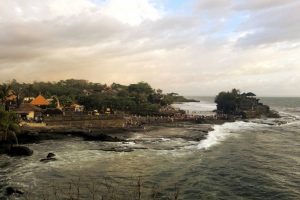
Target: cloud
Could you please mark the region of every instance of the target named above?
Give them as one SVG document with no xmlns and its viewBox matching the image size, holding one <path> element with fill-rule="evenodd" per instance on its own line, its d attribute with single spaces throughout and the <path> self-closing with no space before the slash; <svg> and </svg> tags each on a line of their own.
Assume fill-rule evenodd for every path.
<svg viewBox="0 0 300 200">
<path fill-rule="evenodd" d="M 196 6 L 197 4 L 198 9 L 203 10 L 217 10 L 215 9 L 223 10 L 223 9 L 231 6 L 232 4 L 232 0 L 203 0 L 201 1 L 196 1 Z"/>
<path fill-rule="evenodd" d="M 252 11 L 255 10 L 259 10 L 272 9 L 276 7 L 281 7 L 289 5 L 291 5 L 298 2 L 297 0 L 263 0 L 265 1 L 257 0 L 252 0 L 250 1 L 243 0 L 239 1 L 235 1 L 235 9 L 240 10 L 248 10 Z"/>
<path fill-rule="evenodd" d="M 0 76 L 1 80 L 16 78 L 21 81 L 49 81 L 70 78 L 82 78 L 98 82 L 106 83 L 119 82 L 125 84 L 140 81 L 146 81 L 155 87 L 169 92 L 173 91 L 189 95 L 213 95 L 222 90 L 229 90 L 236 87 L 263 95 L 283 95 L 300 96 L 299 92 L 294 86 L 300 84 L 300 78 L 294 74 L 300 74 L 300 62 L 298 58 L 300 51 L 299 30 L 297 23 L 300 19 L 297 13 L 300 8 L 298 2 L 290 0 L 282 1 L 259 1 L 211 0 L 195 1 L 191 0 L 182 7 L 173 10 L 165 6 L 171 3 L 167 0 L 129 0 L 125 2 L 118 0 L 46 0 L 42 1 L 32 0 L 0 0 Z"/>
<path fill-rule="evenodd" d="M 300 32 L 300 28 L 298 25 L 300 18 L 299 12 L 300 8 L 300 2 L 292 3 L 292 1 L 288 1 L 282 6 L 277 5 L 273 7 L 258 11 L 252 12 L 251 16 L 241 25 L 240 30 L 245 31 L 252 31 L 252 34 L 249 34 L 245 37 L 240 39 L 239 44 L 242 45 L 252 45 L 269 44 L 281 42 L 295 42 L 300 40 L 300 36 L 298 33 Z"/>
<path fill-rule="evenodd" d="M 142 21 L 147 20 L 156 20 L 160 18 L 161 18 L 161 13 L 147 0 L 127 0 L 125 4 L 124 1 L 120 0 L 109 0 L 111 1 L 106 1 L 101 9 L 101 12 L 106 15 L 110 16 L 117 19 L 124 23 L 126 23 L 132 25 L 137 25 L 141 23 Z"/>
</svg>

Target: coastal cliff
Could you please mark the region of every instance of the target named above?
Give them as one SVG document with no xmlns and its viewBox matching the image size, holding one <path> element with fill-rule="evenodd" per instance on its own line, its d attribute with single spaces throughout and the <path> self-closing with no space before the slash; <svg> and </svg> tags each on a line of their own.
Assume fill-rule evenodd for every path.
<svg viewBox="0 0 300 200">
<path fill-rule="evenodd" d="M 216 111 L 218 115 L 223 115 L 227 117 L 228 118 L 240 118 L 245 119 L 265 117 L 270 118 L 278 118 L 281 116 L 275 111 L 270 109 L 270 107 L 260 102 L 260 99 L 256 98 L 255 94 L 251 92 L 246 93 L 242 93 L 238 90 L 236 89 L 232 89 L 232 91 L 228 92 L 221 92 L 217 95 L 215 99 L 215 103 L 217 104 L 217 109 Z"/>
</svg>

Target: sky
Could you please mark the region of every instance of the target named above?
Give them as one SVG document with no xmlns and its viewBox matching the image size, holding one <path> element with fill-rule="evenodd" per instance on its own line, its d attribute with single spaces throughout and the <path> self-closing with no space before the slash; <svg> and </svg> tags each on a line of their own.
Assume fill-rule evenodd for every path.
<svg viewBox="0 0 300 200">
<path fill-rule="evenodd" d="M 185 95 L 194 95 L 209 96 L 236 88 L 242 91 L 251 91 L 260 96 L 300 96 L 300 0 L 134 0 L 0 0 L 0 82 L 6 82 L 15 78 L 20 82 L 47 81 L 57 81 L 72 78 L 110 84 L 114 82 L 128 84 L 143 81 L 147 82 L 155 88 L 159 88 L 166 92 L 175 92 Z"/>
</svg>

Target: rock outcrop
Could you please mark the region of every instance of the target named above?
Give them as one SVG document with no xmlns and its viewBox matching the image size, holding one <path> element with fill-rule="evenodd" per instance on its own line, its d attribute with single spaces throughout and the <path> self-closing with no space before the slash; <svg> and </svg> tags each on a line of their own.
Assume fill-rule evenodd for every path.
<svg viewBox="0 0 300 200">
<path fill-rule="evenodd" d="M 55 154 L 50 152 L 51 153 L 48 153 L 47 157 L 40 160 L 40 162 L 42 162 L 46 163 L 51 161 L 55 161 L 58 160 L 54 157 L 57 156 Z"/>
<path fill-rule="evenodd" d="M 32 150 L 29 148 L 25 146 L 12 146 L 8 152 L 7 153 L 8 155 L 13 156 L 31 156 L 33 154 L 33 150 Z"/>
<path fill-rule="evenodd" d="M 13 187 L 10 186 L 6 188 L 5 191 L 7 196 L 15 195 L 19 196 L 24 194 L 24 192 L 19 189 L 17 189 Z"/>
</svg>

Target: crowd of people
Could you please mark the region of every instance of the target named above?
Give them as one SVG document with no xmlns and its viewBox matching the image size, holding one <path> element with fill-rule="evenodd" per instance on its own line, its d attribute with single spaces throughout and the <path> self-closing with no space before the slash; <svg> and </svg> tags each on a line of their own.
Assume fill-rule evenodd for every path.
<svg viewBox="0 0 300 200">
<path fill-rule="evenodd" d="M 203 115 L 197 115 L 179 114 L 179 113 L 172 116 L 141 116 L 137 115 L 129 116 L 125 118 L 125 122 L 124 126 L 127 127 L 141 127 L 144 125 L 151 124 L 166 123 L 181 122 L 185 121 L 194 122 L 198 122 L 202 120 L 216 120 L 221 118 L 223 116 L 213 115 L 209 116 Z"/>
</svg>

